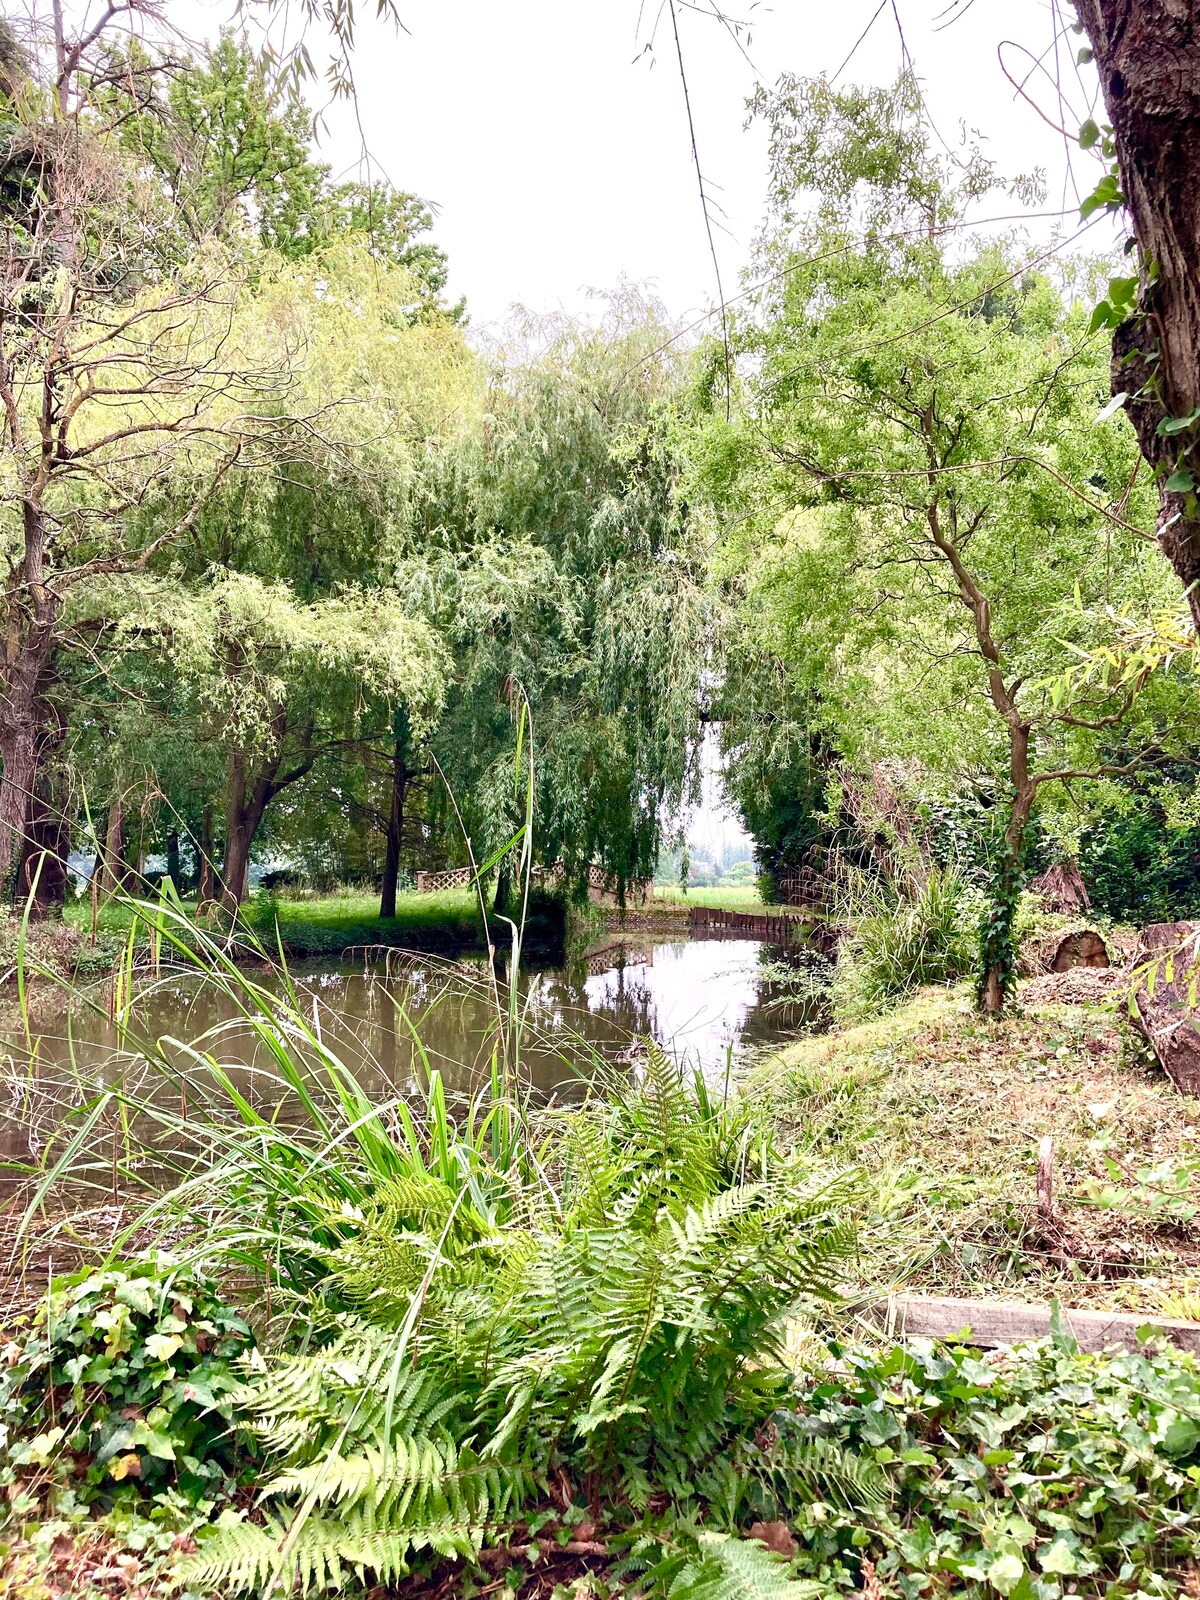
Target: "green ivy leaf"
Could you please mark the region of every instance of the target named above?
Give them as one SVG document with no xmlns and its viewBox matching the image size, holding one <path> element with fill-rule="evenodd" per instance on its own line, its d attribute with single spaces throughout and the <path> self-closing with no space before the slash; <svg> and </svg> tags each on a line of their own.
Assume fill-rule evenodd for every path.
<svg viewBox="0 0 1200 1600">
<path fill-rule="evenodd" d="M 1180 469 L 1174 472 L 1167 479 L 1164 486 L 1168 492 L 1179 493 L 1189 493 L 1195 488 L 1195 481 L 1193 475 L 1188 471 Z"/>
<path fill-rule="evenodd" d="M 1063 1533 L 1059 1535 L 1049 1547 L 1038 1555 L 1039 1564 L 1044 1572 L 1062 1575 L 1077 1575 L 1088 1570 L 1090 1563 L 1081 1557 L 1078 1541 L 1073 1535 Z"/>
<path fill-rule="evenodd" d="M 1089 118 L 1082 124 L 1079 134 L 1079 145 L 1085 150 L 1094 147 L 1100 140 L 1100 128 L 1094 119 Z"/>
<path fill-rule="evenodd" d="M 1010 1596 L 1026 1572 L 1022 1556 L 1015 1550 L 1008 1550 L 993 1560 L 987 1570 L 987 1579 L 1002 1596 Z"/>
</svg>

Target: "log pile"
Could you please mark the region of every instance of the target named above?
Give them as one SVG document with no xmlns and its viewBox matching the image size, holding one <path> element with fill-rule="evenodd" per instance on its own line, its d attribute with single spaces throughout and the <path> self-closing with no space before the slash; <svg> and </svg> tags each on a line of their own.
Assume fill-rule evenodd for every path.
<svg viewBox="0 0 1200 1600">
<path fill-rule="evenodd" d="M 1149 925 L 1142 933 L 1135 964 L 1135 1020 L 1162 1066 L 1182 1094 L 1200 1096 L 1200 1010 L 1197 1005 L 1197 991 L 1200 987 L 1200 922 L 1184 921 Z"/>
</svg>

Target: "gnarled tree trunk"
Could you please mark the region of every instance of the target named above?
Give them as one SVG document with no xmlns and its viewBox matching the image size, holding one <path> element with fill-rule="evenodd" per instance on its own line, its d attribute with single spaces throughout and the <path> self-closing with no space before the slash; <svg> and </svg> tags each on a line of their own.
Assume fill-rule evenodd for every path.
<svg viewBox="0 0 1200 1600">
<path fill-rule="evenodd" d="M 1156 268 L 1153 284 L 1143 270 L 1142 315 L 1123 324 L 1114 337 L 1112 389 L 1132 396 L 1127 407 L 1146 461 L 1161 472 L 1159 541 L 1188 592 L 1193 617 L 1200 628 L 1200 520 L 1195 497 L 1165 490 L 1169 470 L 1186 464 L 1200 485 L 1196 430 L 1162 437 L 1156 432 L 1164 417 L 1186 418 L 1200 403 L 1200 0 L 1076 0 L 1076 9 L 1091 44 L 1114 137 L 1122 185 L 1144 264 Z"/>
<path fill-rule="evenodd" d="M 25 556 L 21 565 L 19 586 L 8 602 L 3 624 L 3 652 L 0 672 L 0 892 L 14 885 L 14 869 L 25 854 L 26 826 L 36 786 L 39 758 L 42 753 L 46 686 L 53 672 L 52 649 L 58 602 L 43 583 L 45 559 L 45 519 L 40 507 L 27 500 L 24 507 Z"/>
<path fill-rule="evenodd" d="M 256 776 L 249 773 L 246 752 L 239 750 L 230 751 L 228 763 L 227 805 L 227 830 L 220 899 L 227 911 L 234 912 L 246 900 L 251 851 L 267 807 L 282 790 L 300 779 L 311 769 L 315 756 L 311 753 L 304 755 L 289 769 L 282 771 L 282 752 L 277 748 L 276 753 L 266 758 Z M 310 728 L 302 744 L 307 749 L 312 742 Z"/>
</svg>

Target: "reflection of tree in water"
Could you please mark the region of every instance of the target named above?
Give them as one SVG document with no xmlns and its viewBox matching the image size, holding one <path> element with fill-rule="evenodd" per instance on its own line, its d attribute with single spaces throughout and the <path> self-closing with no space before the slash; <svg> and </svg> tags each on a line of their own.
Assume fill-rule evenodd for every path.
<svg viewBox="0 0 1200 1600">
<path fill-rule="evenodd" d="M 759 954 L 760 972 L 757 1000 L 745 1017 L 741 1032 L 742 1046 L 775 1045 L 799 1032 L 821 1031 L 829 1026 L 832 1015 L 829 991 L 832 969 L 830 962 L 816 950 L 806 947 L 783 947 L 763 944 Z"/>
<path fill-rule="evenodd" d="M 604 972 L 605 986 L 602 996 L 588 995 L 587 982 L 591 975 L 586 960 L 574 961 L 569 967 L 547 975 L 560 995 L 561 1007 L 577 1016 L 589 1014 L 589 1036 L 609 1055 L 624 1050 L 637 1038 L 661 1038 L 662 1032 L 657 1003 L 651 987 L 643 975 L 646 970 L 646 961 L 617 954 L 613 966 Z"/>
</svg>

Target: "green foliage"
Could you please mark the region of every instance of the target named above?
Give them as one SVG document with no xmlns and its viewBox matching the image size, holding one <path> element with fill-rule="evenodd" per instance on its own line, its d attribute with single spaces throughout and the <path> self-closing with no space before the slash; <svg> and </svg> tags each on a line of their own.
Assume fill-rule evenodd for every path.
<svg viewBox="0 0 1200 1600">
<path fill-rule="evenodd" d="M 1001 1006 L 1009 999 L 1016 984 L 1019 947 L 1016 925 L 1023 885 L 1023 851 L 1019 846 L 1015 851 L 1007 840 L 1001 840 L 997 848 L 997 860 L 989 890 L 988 902 L 979 926 L 979 958 L 976 969 L 978 1004 L 984 1005 L 986 987 L 990 982 L 996 985 Z"/>
<path fill-rule="evenodd" d="M 777 853 L 794 862 L 823 830 L 811 772 L 841 759 L 863 774 L 882 761 L 906 766 L 926 792 L 976 786 L 1013 793 L 1013 841 L 1046 804 L 1063 804 L 1060 774 L 1080 782 L 1161 739 L 1194 745 L 1194 703 L 1167 681 L 1139 694 L 1115 667 L 1063 676 L 1113 634 L 1112 605 L 1144 619 L 1173 585 L 1166 560 L 1136 529 L 1153 527 L 1153 487 L 1136 479 L 1137 444 L 1123 416 L 1107 411 L 1108 348 L 1086 325 L 1087 271 L 1055 278 L 1027 268 L 1018 236 L 963 251 L 956 227 L 1000 180 L 974 152 L 957 165 L 940 154 L 910 82 L 888 90 L 834 89 L 822 80 L 787 79 L 754 103 L 771 130 L 772 209 L 760 246 L 763 286 L 734 329 L 745 360 L 740 414 L 709 418 L 691 448 L 689 488 L 725 528 L 716 564 L 733 609 L 721 713 L 733 789 L 769 870 Z M 984 942 L 992 988 L 1009 970 L 1002 885 L 994 938 Z M 1109 287 L 1119 300 L 1129 284 L 1114 276 Z"/>
<path fill-rule="evenodd" d="M 1121 791 L 1080 832 L 1079 863 L 1096 908 L 1115 919 L 1140 925 L 1200 915 L 1200 826 L 1193 820 L 1189 783 L 1182 805 L 1170 786 L 1148 785 Z"/>
<path fill-rule="evenodd" d="M 1200 1374 L 1193 1358 L 1176 1352 L 1084 1355 L 1065 1336 L 982 1357 L 968 1346 L 934 1346 L 923 1340 L 879 1353 L 851 1351 L 807 1395 L 807 1427 L 882 1469 L 892 1488 L 892 1505 L 876 1509 L 867 1523 L 826 1499 L 818 1516 L 812 1506 L 794 1529 L 804 1551 L 798 1568 L 833 1588 L 858 1588 L 863 1555 L 871 1556 L 883 1592 L 913 1595 L 945 1583 L 968 1596 L 1009 1595 L 1021 1600 L 1055 1600 L 1064 1594 L 1173 1596 L 1200 1549 Z"/>
<path fill-rule="evenodd" d="M 236 1365 L 254 1346 L 249 1326 L 223 1303 L 210 1279 L 164 1256 L 79 1273 L 58 1282 L 39 1308 L 33 1330 L 10 1340 L 0 1381 L 5 1463 L 24 1472 L 54 1464 L 61 1470 L 73 1456 L 79 1477 L 77 1491 L 85 1501 L 114 1495 L 118 1484 L 135 1484 L 149 1492 L 171 1485 L 193 1500 L 208 1494 L 239 1467 L 240 1455 L 229 1435 L 230 1399 L 242 1378 Z"/>
<path fill-rule="evenodd" d="M 848 920 L 849 931 L 840 948 L 834 983 L 835 1005 L 847 1016 L 863 1016 L 905 997 L 922 985 L 947 984 L 964 977 L 973 967 L 977 900 L 955 868 L 932 867 L 923 879 L 891 890 L 864 874 L 854 874 L 852 891 L 838 912 Z"/>
<path fill-rule="evenodd" d="M 700 735 L 700 671 L 711 640 L 705 545 L 680 487 L 682 449 L 676 412 L 683 399 L 682 369 L 659 307 L 630 292 L 614 297 L 601 323 L 589 328 L 560 319 L 519 323 L 491 366 L 486 426 L 429 466 L 427 499 L 411 529 L 409 554 L 401 566 L 401 591 L 429 613 L 456 658 L 458 673 L 432 746 L 482 858 L 514 836 L 523 810 L 514 782 L 515 685 L 528 697 L 539 748 L 535 833 L 542 861 L 562 864 L 572 890 L 581 891 L 589 864 L 606 868 L 620 888 L 653 874 L 667 817 L 694 791 Z"/>
<path fill-rule="evenodd" d="M 535 1111 L 500 1076 L 470 1104 L 453 1108 L 435 1071 L 420 1101 L 369 1097 L 293 1006 L 273 1000 L 225 962 L 228 982 L 255 1036 L 271 1050 L 283 1102 L 268 1119 L 238 1093 L 217 1061 L 215 1037 L 188 1064 L 186 1121 L 152 1100 L 137 1103 L 136 1114 L 203 1145 L 204 1157 L 143 1218 L 207 1255 L 270 1279 L 305 1331 L 302 1342 L 269 1351 L 232 1400 L 270 1465 L 261 1487 L 263 1526 L 223 1523 L 203 1540 L 190 1580 L 230 1590 L 260 1586 L 267 1571 L 305 1588 L 339 1587 L 348 1571 L 398 1578 L 413 1560 L 476 1551 L 485 1533 L 498 1538 L 541 1506 L 561 1479 L 583 1486 L 615 1529 L 635 1526 L 659 1503 L 709 1505 L 709 1526 L 735 1531 L 729 1462 L 782 1401 L 791 1379 L 780 1362 L 789 1318 L 834 1299 L 853 1241 L 854 1174 L 785 1153 L 742 1104 L 718 1099 L 652 1047 L 634 1083 L 614 1076 L 580 1109 Z"/>
</svg>

